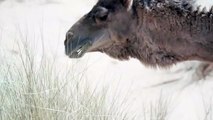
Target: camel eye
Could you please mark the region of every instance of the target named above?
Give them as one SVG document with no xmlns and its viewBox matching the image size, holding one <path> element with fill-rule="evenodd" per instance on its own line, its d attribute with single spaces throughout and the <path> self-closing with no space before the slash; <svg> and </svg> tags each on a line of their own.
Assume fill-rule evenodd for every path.
<svg viewBox="0 0 213 120">
<path fill-rule="evenodd" d="M 96 22 L 102 22 L 107 20 L 108 16 L 108 10 L 106 8 L 102 7 L 97 7 L 95 14 L 95 18 Z"/>
<path fill-rule="evenodd" d="M 101 16 L 97 16 L 96 19 L 100 21 L 106 21 L 108 16 L 108 14 Z"/>
</svg>

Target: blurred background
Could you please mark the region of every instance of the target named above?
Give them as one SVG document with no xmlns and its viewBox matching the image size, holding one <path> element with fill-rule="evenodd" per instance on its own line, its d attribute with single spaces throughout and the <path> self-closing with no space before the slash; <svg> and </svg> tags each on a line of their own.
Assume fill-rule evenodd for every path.
<svg viewBox="0 0 213 120">
<path fill-rule="evenodd" d="M 64 51 L 64 45 L 65 35 L 68 30 L 80 17 L 89 12 L 95 4 L 97 0 L 5 0 L 0 0 L 0 119 L 5 120 L 213 120 L 213 103 L 212 99 L 213 95 L 213 79 L 211 71 L 207 76 L 203 77 L 201 73 L 203 63 L 195 61 L 186 62 L 175 65 L 169 69 L 158 69 L 148 68 L 144 66 L 138 60 L 132 59 L 128 61 L 118 61 L 100 53 L 89 53 L 80 59 L 70 59 L 65 56 Z M 213 4 L 211 0 L 202 1 L 198 0 L 195 5 L 209 8 Z"/>
</svg>

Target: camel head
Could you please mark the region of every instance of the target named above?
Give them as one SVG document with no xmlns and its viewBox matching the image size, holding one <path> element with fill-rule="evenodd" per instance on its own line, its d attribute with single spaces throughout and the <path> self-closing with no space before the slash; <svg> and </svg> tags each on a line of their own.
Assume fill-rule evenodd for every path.
<svg viewBox="0 0 213 120">
<path fill-rule="evenodd" d="M 82 57 L 85 53 L 89 52 L 102 51 L 113 46 L 119 45 L 123 44 L 124 47 L 128 38 L 133 32 L 132 27 L 134 23 L 134 18 L 132 6 L 133 6 L 133 0 L 99 0 L 97 3 L 89 13 L 83 16 L 80 20 L 75 23 L 67 33 L 65 43 L 64 41 L 66 55 L 70 57 L 71 58 L 78 58 Z"/>
</svg>

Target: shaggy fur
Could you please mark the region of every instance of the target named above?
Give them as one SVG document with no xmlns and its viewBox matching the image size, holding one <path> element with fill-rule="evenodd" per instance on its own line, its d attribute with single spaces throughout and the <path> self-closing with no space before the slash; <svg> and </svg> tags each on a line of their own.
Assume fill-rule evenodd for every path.
<svg viewBox="0 0 213 120">
<path fill-rule="evenodd" d="M 121 60 L 126 60 L 131 57 L 139 60 L 146 65 L 155 67 L 156 66 L 164 67 L 169 66 L 178 62 L 190 60 L 196 60 L 213 62 L 213 8 L 208 12 L 204 9 L 202 10 L 198 8 L 192 8 L 193 1 L 187 0 L 134 0 L 132 7 L 131 14 L 125 13 L 129 11 L 117 13 L 114 17 L 118 17 L 117 21 L 112 22 L 108 25 L 112 34 L 111 39 L 115 40 L 108 45 L 102 46 L 90 51 L 99 51 L 105 53 L 114 58 Z M 121 9 L 121 5 L 125 5 L 126 2 L 120 2 L 126 0 L 100 0 L 93 9 L 99 6 L 107 8 L 111 12 L 116 12 Z M 93 10 L 86 16 L 92 16 Z"/>
<path fill-rule="evenodd" d="M 193 12 L 192 10 L 192 6 L 185 2 L 176 3 L 174 4 L 164 2 L 146 2 L 142 1 L 140 2 L 135 2 L 133 6 L 138 17 L 138 26 L 140 26 L 138 31 L 140 35 L 136 35 L 128 40 L 132 42 L 130 42 L 124 47 L 120 47 L 120 45 L 112 45 L 111 47 L 101 50 L 106 53 L 112 57 L 122 60 L 127 59 L 130 57 L 136 58 L 145 64 L 155 66 L 155 65 L 166 66 L 181 61 L 193 59 L 209 61 L 213 61 L 213 19 L 211 11 L 207 13 L 199 12 L 199 9 Z"/>
</svg>

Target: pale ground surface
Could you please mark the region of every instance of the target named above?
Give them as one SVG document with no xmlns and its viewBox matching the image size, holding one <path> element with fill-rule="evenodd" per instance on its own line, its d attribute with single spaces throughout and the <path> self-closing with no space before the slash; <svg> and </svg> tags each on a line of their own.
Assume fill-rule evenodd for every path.
<svg viewBox="0 0 213 120">
<path fill-rule="evenodd" d="M 195 69 L 200 64 L 197 62 L 188 62 L 180 64 L 168 70 L 157 70 L 146 68 L 139 62 L 137 60 L 133 60 L 122 62 L 112 59 L 103 54 L 97 53 L 88 54 L 79 60 L 72 60 L 67 58 L 64 54 L 64 48 L 63 43 L 66 31 L 70 28 L 72 24 L 91 9 L 95 2 L 83 0 L 67 0 L 52 2 L 50 4 L 46 4 L 46 2 L 34 1 L 29 1 L 25 3 L 18 3 L 11 0 L 9 0 L 0 4 L 0 44 L 1 46 L 0 53 L 6 56 L 15 55 L 19 54 L 16 41 L 20 39 L 27 39 L 31 46 L 37 54 L 38 60 L 42 54 L 42 42 L 43 44 L 45 53 L 50 56 L 54 54 L 59 68 L 66 68 L 67 65 L 74 64 L 75 71 L 79 72 L 84 71 L 84 79 L 88 80 L 89 85 L 90 85 L 97 90 L 100 90 L 104 87 L 109 86 L 110 93 L 108 97 L 110 101 L 114 99 L 124 100 L 124 107 L 129 113 L 129 115 L 136 115 L 136 120 L 142 120 L 144 108 L 148 108 L 152 103 L 158 106 L 158 104 L 162 105 L 162 109 L 166 109 L 168 106 L 168 120 L 211 120 L 209 119 L 205 119 L 205 111 L 212 107 L 213 103 L 212 99 L 213 95 L 213 83 L 212 78 L 207 77 L 206 80 L 199 80 L 195 74 Z M 206 2 L 199 0 L 196 4 L 208 5 L 213 3 L 211 0 L 206 0 Z M 169 84 L 158 86 L 154 85 L 177 79 L 179 80 Z M 162 102 L 166 102 L 166 106 L 163 106 Z"/>
</svg>

